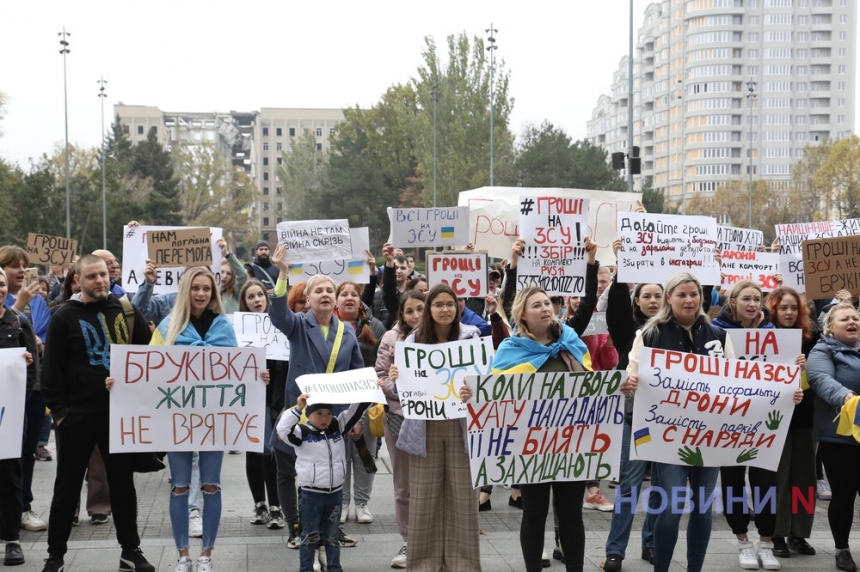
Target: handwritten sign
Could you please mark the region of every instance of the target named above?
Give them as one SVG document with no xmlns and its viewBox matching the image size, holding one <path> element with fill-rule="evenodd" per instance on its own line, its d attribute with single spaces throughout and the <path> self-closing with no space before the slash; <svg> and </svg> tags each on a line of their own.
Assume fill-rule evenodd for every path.
<svg viewBox="0 0 860 572">
<path fill-rule="evenodd" d="M 807 296 L 812 299 L 831 298 L 839 291 L 844 289 L 854 294 L 860 294 L 860 236 L 844 236 L 802 241 L 802 253 L 806 291 Z"/>
<path fill-rule="evenodd" d="M 618 255 L 618 281 L 633 283 L 664 283 L 671 275 L 685 271 L 692 273 L 704 284 L 718 284 L 720 280 L 720 269 L 714 257 L 714 250 L 717 245 L 717 229 L 716 220 L 709 217 L 653 214 L 632 212 L 618 214 L 619 237 L 623 240 Z"/>
<path fill-rule="evenodd" d="M 483 252 L 479 253 L 445 252 L 439 253 L 427 252 L 427 272 L 428 286 L 433 286 L 444 283 L 451 287 L 458 297 L 482 297 L 489 294 L 487 254 Z"/>
<path fill-rule="evenodd" d="M 505 259 L 510 258 L 512 242 L 519 236 L 520 197 L 525 194 L 546 197 L 568 197 L 589 199 L 588 226 L 584 234 L 591 237 L 598 247 L 597 258 L 604 265 L 611 264 L 615 259 L 611 244 L 618 237 L 616 223 L 618 213 L 635 211 L 642 197 L 641 193 L 631 193 L 581 189 L 498 187 L 484 187 L 460 192 L 458 205 L 469 207 L 471 241 L 477 250 L 487 251 L 490 256 Z"/>
<path fill-rule="evenodd" d="M 469 210 L 467 206 L 454 207 L 422 208 L 387 208 L 391 229 L 388 242 L 397 247 L 421 247 L 466 245 L 469 241 Z"/>
<path fill-rule="evenodd" d="M 27 377 L 27 367 L 23 356 L 24 348 L 0 349 L 0 377 L 3 381 L 0 385 L 0 459 L 17 459 L 21 457 L 21 447 L 24 424 L 24 418 Z"/>
<path fill-rule="evenodd" d="M 262 453 L 265 436 L 265 385 L 259 374 L 265 367 L 265 350 L 258 348 L 143 346 L 111 344 L 111 371 L 115 383 L 110 395 L 110 451 L 115 452 L 203 451 L 239 450 Z"/>
<path fill-rule="evenodd" d="M 779 244 L 780 270 L 783 276 L 783 285 L 791 287 L 802 293 L 806 291 L 802 246 L 803 240 L 813 240 L 836 237 L 851 236 L 860 234 L 860 219 L 840 219 L 836 220 L 802 223 L 783 224 L 775 225 L 775 231 Z"/>
<path fill-rule="evenodd" d="M 399 375 L 396 384 L 405 418 L 412 419 L 440 420 L 466 417 L 466 405 L 462 403 L 459 393 L 463 378 L 468 375 L 486 375 L 490 373 L 494 352 L 491 338 L 474 338 L 439 344 L 423 344 L 399 342 L 395 345 L 395 363 Z"/>
<path fill-rule="evenodd" d="M 208 228 L 187 228 L 183 229 L 158 231 L 154 230 L 147 232 L 147 246 L 149 258 L 156 268 L 211 266 L 212 262 L 212 246 Z"/>
<path fill-rule="evenodd" d="M 770 291 L 776 289 L 779 285 L 775 276 L 779 271 L 779 254 L 754 251 L 722 250 L 721 272 L 723 276 L 722 286 L 729 288 L 740 281 L 749 280 L 755 283 L 764 291 Z"/>
<path fill-rule="evenodd" d="M 78 243 L 76 239 L 73 239 L 29 232 L 26 249 L 31 265 L 51 265 L 68 267 L 73 260 L 77 251 Z"/>
<path fill-rule="evenodd" d="M 133 227 L 123 226 L 123 245 L 122 288 L 128 292 L 136 292 L 141 284 L 145 282 L 144 270 L 149 257 L 147 237 L 149 232 L 172 231 L 184 230 L 186 227 L 168 226 L 142 226 Z M 153 287 L 153 294 L 177 292 L 179 280 L 186 269 L 183 265 L 173 267 L 156 269 L 156 281 Z M 217 227 L 209 227 L 212 259 L 210 268 L 216 276 L 216 280 L 220 283 L 221 252 L 216 242 L 222 237 L 222 229 Z"/>
<path fill-rule="evenodd" d="M 725 330 L 731 341 L 734 352 L 738 359 L 742 359 L 787 364 L 794 364 L 797 358 L 802 352 L 802 331 L 798 329 L 742 329 L 738 328 Z"/>
<path fill-rule="evenodd" d="M 793 395 L 800 382 L 800 368 L 794 365 L 704 356 L 646 347 L 642 351 L 639 368 L 639 381 L 634 404 L 630 458 L 674 464 L 715 467 L 745 465 L 769 469 L 778 466 L 794 408 Z"/>
<path fill-rule="evenodd" d="M 763 231 L 719 225 L 717 231 L 718 248 L 722 251 L 730 250 L 747 252 L 760 250 L 764 243 Z"/>
<path fill-rule="evenodd" d="M 594 335 L 608 334 L 608 328 L 606 320 L 606 312 L 594 312 L 591 316 L 585 332 L 583 332 L 582 337 Z M 565 314 L 565 320 L 573 316 Z"/>
<path fill-rule="evenodd" d="M 309 395 L 308 404 L 322 403 L 329 404 L 376 403 L 386 403 L 386 398 L 378 384 L 378 377 L 374 368 L 369 367 L 343 372 L 327 374 L 307 374 L 297 377 L 296 383 L 301 392 Z"/>
<path fill-rule="evenodd" d="M 289 221 L 278 223 L 276 228 L 278 243 L 287 246 L 286 261 L 292 263 L 334 260 L 351 258 L 353 254 L 349 229 L 349 223 L 347 219 L 333 219 L 329 220 Z"/>
<path fill-rule="evenodd" d="M 598 372 L 565 372 L 480 376 L 468 376 L 465 381 L 474 394 L 468 403 L 467 424 L 471 475 L 475 487 L 496 484 L 527 484 L 552 481 L 601 480 L 620 474 L 621 445 L 624 419 L 624 399 L 619 387 L 628 375 L 624 371 L 603 371 Z"/>
<path fill-rule="evenodd" d="M 370 249 L 368 227 L 360 227 L 350 229 L 352 252 L 351 258 L 332 260 L 297 263 L 290 265 L 289 273 L 291 284 L 306 281 L 311 277 L 318 274 L 322 274 L 331 278 L 338 284 L 345 282 L 354 282 L 358 284 L 367 284 L 370 280 L 370 272 L 366 262 L 367 258 L 365 251 Z"/>
<path fill-rule="evenodd" d="M 239 347 L 264 348 L 266 352 L 266 360 L 290 361 L 290 345 L 287 336 L 273 326 L 268 313 L 235 312 L 231 317 Z"/>
<path fill-rule="evenodd" d="M 532 286 L 539 286 L 552 295 L 583 295 L 585 287 L 586 259 L 584 243 L 589 200 L 580 198 L 524 196 L 520 198 L 520 230 L 526 246 L 517 266 L 517 290 Z"/>
</svg>

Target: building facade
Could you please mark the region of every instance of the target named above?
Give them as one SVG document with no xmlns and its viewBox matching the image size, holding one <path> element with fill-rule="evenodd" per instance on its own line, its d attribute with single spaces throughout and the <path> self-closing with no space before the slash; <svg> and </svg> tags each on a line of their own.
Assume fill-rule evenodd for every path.
<svg viewBox="0 0 860 572">
<path fill-rule="evenodd" d="M 635 179 L 639 189 L 644 177 L 653 177 L 653 187 L 665 190 L 666 205 L 680 207 L 698 193 L 712 194 L 722 182 L 749 177 L 751 162 L 753 178 L 765 180 L 780 191 L 789 189 L 792 166 L 808 145 L 854 134 L 856 67 L 855 41 L 857 10 L 855 0 L 664 0 L 647 6 L 634 57 L 633 144 L 640 147 L 642 174 Z M 587 139 L 611 152 L 628 151 L 628 59 L 624 57 L 614 75 L 610 94 L 601 96 L 587 124 Z"/>
</svg>

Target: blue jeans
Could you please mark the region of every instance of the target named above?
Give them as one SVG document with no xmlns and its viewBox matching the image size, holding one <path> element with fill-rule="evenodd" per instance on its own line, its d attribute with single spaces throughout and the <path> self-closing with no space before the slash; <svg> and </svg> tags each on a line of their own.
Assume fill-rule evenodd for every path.
<svg viewBox="0 0 860 572">
<path fill-rule="evenodd" d="M 629 454 L 631 435 L 631 425 L 624 423 L 623 428 L 621 463 L 619 485 L 616 491 L 614 509 L 605 549 L 606 555 L 617 554 L 624 560 L 635 513 L 641 510 L 639 494 L 642 489 L 642 484 L 646 470 L 651 461 L 630 460 Z M 642 532 L 642 549 L 653 548 L 654 544 L 653 528 L 656 517 L 656 509 L 660 502 L 660 496 L 656 491 L 652 491 L 649 495 L 648 505 L 650 509 L 646 514 Z M 651 487 L 655 488 L 659 486 L 657 475 L 652 470 Z"/>
<path fill-rule="evenodd" d="M 188 507 L 189 513 L 193 510 L 199 510 L 199 499 L 200 479 L 199 452 L 193 452 L 191 476 L 189 484 L 190 486 L 188 496 Z"/>
<path fill-rule="evenodd" d="M 172 490 L 170 500 L 170 517 L 177 550 L 181 551 L 189 548 L 189 512 L 188 491 L 176 493 L 177 488 L 190 488 L 191 482 L 193 452 L 167 452 L 172 480 Z M 219 488 L 214 492 L 204 492 L 204 509 L 202 513 L 203 529 L 202 546 L 204 550 L 213 548 L 217 534 L 222 508 L 220 480 L 224 451 L 206 451 L 199 453 L 199 465 L 201 486 L 215 485 Z"/>
<path fill-rule="evenodd" d="M 340 560 L 340 548 L 338 538 L 342 498 L 342 491 L 330 493 L 315 492 L 303 489 L 299 506 L 301 523 L 300 572 L 312 572 L 315 552 L 321 540 L 325 547 L 327 563 L 329 572 L 342 572 Z"/>
<path fill-rule="evenodd" d="M 687 531 L 687 572 L 700 572 L 705 558 L 712 527 L 712 506 L 704 503 L 714 502 L 714 490 L 719 471 L 719 467 L 696 467 L 658 463 L 654 463 L 652 470 L 652 478 L 655 473 L 664 494 L 654 524 L 654 572 L 668 572 L 678 537 L 680 520 L 684 509 L 684 501 L 676 503 L 672 500 L 686 493 L 689 497 L 690 510 Z"/>
</svg>

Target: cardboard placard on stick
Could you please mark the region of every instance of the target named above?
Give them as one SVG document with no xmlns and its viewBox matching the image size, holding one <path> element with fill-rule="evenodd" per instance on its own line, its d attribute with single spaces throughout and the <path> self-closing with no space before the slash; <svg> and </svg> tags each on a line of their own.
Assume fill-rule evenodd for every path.
<svg viewBox="0 0 860 572">
<path fill-rule="evenodd" d="M 32 265 L 54 265 L 68 267 L 74 258 L 77 251 L 78 241 L 75 239 L 60 237 L 36 233 L 29 233 L 26 249 Z"/>
<path fill-rule="evenodd" d="M 156 268 L 207 266 L 211 266 L 213 261 L 210 233 L 210 229 L 202 227 L 171 230 L 152 230 L 147 233 L 147 245 L 149 258 Z"/>
<path fill-rule="evenodd" d="M 860 294 L 860 236 L 842 236 L 838 237 L 802 241 L 802 252 L 805 284 L 807 297 L 813 299 L 832 298 L 839 291 L 844 289 L 854 294 Z"/>
</svg>

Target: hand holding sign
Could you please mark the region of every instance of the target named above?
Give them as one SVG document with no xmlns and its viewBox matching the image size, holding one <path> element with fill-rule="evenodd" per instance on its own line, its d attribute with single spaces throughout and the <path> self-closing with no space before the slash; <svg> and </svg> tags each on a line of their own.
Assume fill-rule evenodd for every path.
<svg viewBox="0 0 860 572">
<path fill-rule="evenodd" d="M 286 263 L 287 246 L 283 244 L 279 244 L 276 248 L 272 257 L 275 264 L 282 273 L 287 273 L 289 266 L 287 262 Z"/>
</svg>

